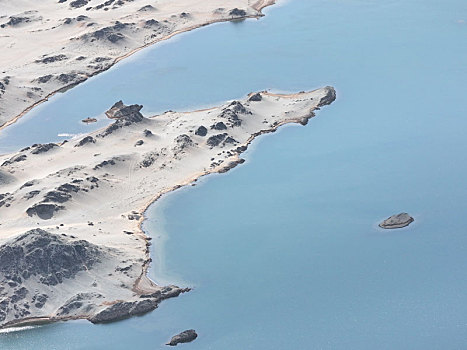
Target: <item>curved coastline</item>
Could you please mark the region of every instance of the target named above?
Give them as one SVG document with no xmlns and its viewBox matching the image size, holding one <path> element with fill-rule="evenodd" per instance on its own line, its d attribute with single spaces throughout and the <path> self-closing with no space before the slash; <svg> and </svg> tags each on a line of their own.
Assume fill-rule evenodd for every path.
<svg viewBox="0 0 467 350">
<path fill-rule="evenodd" d="M 249 102 L 254 104 L 254 114 L 248 119 L 250 124 L 256 118 L 256 122 L 246 129 L 239 128 L 236 132 L 232 131 L 242 142 L 236 142 L 233 147 L 236 151 L 225 156 L 225 162 L 212 163 L 210 169 L 194 172 L 190 176 L 191 168 L 186 169 L 189 176 L 185 178 L 181 177 L 175 184 L 169 187 L 163 187 L 153 196 L 141 206 L 133 207 L 128 207 L 132 213 L 135 209 L 142 214 L 136 221 L 127 222 L 132 232 L 130 237 L 135 237 L 139 243 L 131 249 L 135 249 L 139 246 L 145 250 L 138 254 L 143 254 L 144 258 L 135 267 L 140 266 L 139 274 L 130 275 L 130 280 L 134 277 L 131 290 L 134 294 L 132 295 L 146 298 L 146 294 L 150 298 L 153 292 L 155 305 L 148 308 L 144 307 L 136 314 L 142 314 L 152 310 L 163 300 L 177 296 L 190 290 L 189 288 L 181 288 L 174 286 L 168 286 L 168 290 L 163 287 L 158 285 L 151 280 L 148 275 L 148 270 L 152 260 L 150 256 L 150 242 L 152 238 L 143 230 L 142 226 L 147 214 L 147 209 L 165 194 L 180 188 L 191 184 L 200 178 L 213 173 L 224 173 L 244 162 L 240 155 L 246 151 L 255 138 L 264 134 L 275 132 L 280 127 L 286 124 L 295 123 L 306 125 L 309 119 L 315 116 L 314 111 L 319 110 L 321 106 L 327 105 L 331 103 L 335 100 L 336 96 L 335 90 L 331 87 L 327 87 L 308 92 L 304 92 L 297 94 L 276 94 L 263 91 L 261 94 L 268 103 L 278 103 L 276 111 L 280 111 L 281 106 L 290 106 L 288 100 L 292 100 L 292 104 L 297 104 L 295 110 L 291 116 L 286 116 L 288 112 L 280 119 L 269 114 L 273 110 L 263 110 L 258 108 L 257 102 Z M 23 317 L 4 323 L 1 328 L 24 326 L 24 325 L 81 319 L 86 319 L 93 322 L 97 314 L 76 313 L 68 314 L 57 314 L 53 311 L 53 315 L 47 316 L 41 315 L 37 317 Z M 125 297 L 114 299 L 109 303 L 106 301 L 101 304 L 100 313 L 118 304 L 125 303 Z M 133 313 L 127 314 L 118 312 L 103 322 L 107 322 L 121 319 L 134 315 Z M 211 118 L 215 118 L 216 112 L 214 108 L 191 112 L 199 116 L 199 113 L 204 113 Z M 65 149 L 75 150 L 80 140 L 74 140 L 69 144 L 63 143 L 60 147 L 66 148 L 62 151 L 66 153 Z M 244 116 L 252 115 L 239 101 L 235 101 L 227 106 L 235 106 L 243 109 Z M 257 123 L 261 120 L 261 114 L 264 118 L 269 115 L 270 123 L 267 128 Z M 173 112 L 173 120 L 177 120 L 182 117 L 187 118 L 191 117 L 185 113 L 179 113 Z M 143 126 L 138 126 L 138 128 L 144 128 L 151 119 L 154 122 L 159 119 L 155 116 L 143 121 Z M 101 129 L 91 134 L 95 135 L 101 135 L 107 131 L 112 127 L 108 127 L 104 131 Z M 118 135 L 113 135 L 109 140 L 113 142 L 120 140 Z M 219 152 L 219 148 L 213 147 L 210 152 L 213 154 Z M 61 217 L 60 221 L 68 224 L 67 219 Z M 203 162 L 196 167 L 202 169 Z M 225 111 L 222 106 L 216 108 Z M 175 159 L 181 159 L 175 153 Z M 250 94 L 248 98 L 249 101 L 253 94 Z M 136 105 L 124 108 L 134 108 Z M 101 308 L 107 304 L 108 308 Z M 84 149 L 80 152 L 89 152 Z M 203 138 L 198 138 L 198 143 Z M 133 303 L 138 302 L 133 298 Z M 180 132 L 176 130 L 176 135 Z M 121 209 L 116 209 L 120 213 Z M 138 109 L 143 106 L 137 106 Z M 259 110 L 263 112 L 258 114 Z M 217 119 L 208 119 L 212 121 Z M 111 234 L 116 234 L 119 232 L 115 232 Z M 202 149 L 206 150 L 203 145 Z M 118 120 L 114 123 L 118 124 Z M 130 126 L 130 130 L 134 130 Z M 97 172 L 95 176 L 99 176 Z M 55 302 L 60 304 L 60 301 Z M 197 148 L 202 146 L 195 146 Z M 162 294 L 159 292 L 163 290 Z"/>
<path fill-rule="evenodd" d="M 112 68 L 117 63 L 125 59 L 146 48 L 161 42 L 167 41 L 177 35 L 181 34 L 216 23 L 230 22 L 248 19 L 258 19 L 265 16 L 262 12 L 263 9 L 276 3 L 276 0 L 260 0 L 251 7 L 260 13 L 257 15 L 248 15 L 231 19 L 222 19 L 209 21 L 196 25 L 191 26 L 181 30 L 176 31 L 164 37 L 156 39 L 132 50 L 126 54 L 125 54 L 114 59 L 112 63 L 100 70 L 96 71 L 92 74 L 84 76 L 79 82 L 75 82 L 55 90 L 48 94 L 43 98 L 24 109 L 23 111 L 11 119 L 0 125 L 0 131 L 14 124 L 25 115 L 36 107 L 47 101 L 56 94 L 70 89 L 83 83 L 93 77 Z"/>
</svg>

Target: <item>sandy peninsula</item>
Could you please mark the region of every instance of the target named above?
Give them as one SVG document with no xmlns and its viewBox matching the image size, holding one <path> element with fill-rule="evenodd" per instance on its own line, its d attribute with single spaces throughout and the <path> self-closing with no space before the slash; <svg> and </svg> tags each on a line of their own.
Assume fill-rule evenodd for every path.
<svg viewBox="0 0 467 350">
<path fill-rule="evenodd" d="M 258 18 L 262 16 L 261 10 L 265 7 L 274 4 L 274 0 L 106 0 L 20 0 L 16 1 L 0 0 L 0 82 L 0 129 L 11 124 L 38 104 L 57 92 L 66 90 L 109 68 L 117 62 L 143 48 L 183 32 L 213 23 L 248 18 Z"/>
<path fill-rule="evenodd" d="M 127 106 L 120 100 L 106 112 L 107 116 L 115 121 L 104 129 L 57 144 L 36 144 L 14 153 L 0 156 L 0 302 L 0 328 L 33 322 L 75 319 L 87 319 L 93 322 L 106 322 L 153 310 L 163 300 L 188 291 L 174 286 L 158 286 L 145 276 L 150 262 L 149 251 L 150 240 L 141 229 L 144 213 L 149 205 L 166 193 L 193 182 L 200 177 L 213 172 L 225 172 L 243 162 L 241 156 L 253 139 L 262 134 L 273 132 L 283 124 L 298 123 L 305 125 L 318 109 L 333 102 L 336 96 L 332 86 L 290 95 L 271 94 L 266 92 L 252 93 L 242 101 L 231 101 L 217 107 L 193 112 L 171 112 L 149 117 L 142 116 L 140 104 Z"/>
</svg>

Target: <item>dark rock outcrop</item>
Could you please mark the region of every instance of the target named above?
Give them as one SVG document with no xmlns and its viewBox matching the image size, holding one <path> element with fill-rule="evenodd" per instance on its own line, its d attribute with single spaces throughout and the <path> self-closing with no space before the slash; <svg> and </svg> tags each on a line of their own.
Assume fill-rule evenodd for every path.
<svg viewBox="0 0 467 350">
<path fill-rule="evenodd" d="M 327 86 L 325 87 L 326 91 L 326 95 L 322 98 L 321 99 L 318 105 L 318 107 L 322 107 L 323 106 L 328 105 L 335 101 L 336 97 L 336 92 L 334 88 L 330 86 Z"/>
<path fill-rule="evenodd" d="M 184 134 L 180 135 L 175 138 L 175 144 L 174 151 L 178 152 L 182 151 L 191 146 L 194 144 L 192 140 L 188 135 Z"/>
<path fill-rule="evenodd" d="M 93 169 L 96 170 L 100 168 L 106 167 L 108 166 L 112 166 L 116 164 L 115 160 L 113 159 L 109 159 L 111 160 L 105 160 L 96 165 Z"/>
<path fill-rule="evenodd" d="M 120 302 L 116 303 L 101 311 L 89 319 L 93 323 L 102 323 L 114 321 L 130 317 L 131 316 L 143 314 L 150 311 L 154 310 L 158 304 L 158 300 L 154 299 L 144 299 L 144 300 L 132 302 Z"/>
<path fill-rule="evenodd" d="M 42 59 L 34 61 L 37 63 L 42 63 L 47 64 L 62 61 L 68 59 L 68 57 L 67 56 L 63 54 L 59 54 L 59 55 L 45 57 Z"/>
<path fill-rule="evenodd" d="M 71 195 L 67 193 L 60 191 L 53 190 L 46 193 L 46 195 L 44 197 L 44 201 L 47 202 L 60 203 L 64 203 L 71 199 Z"/>
<path fill-rule="evenodd" d="M 99 262 L 104 253 L 100 248 L 84 240 L 74 241 L 66 240 L 62 237 L 40 229 L 33 229 L 15 238 L 0 246 L 0 276 L 2 281 L 11 280 L 16 281 L 20 284 L 23 279 L 37 278 L 40 283 L 53 286 L 63 282 L 64 279 L 74 278 L 78 272 L 87 270 L 95 264 Z"/>
<path fill-rule="evenodd" d="M 58 147 L 58 145 L 53 143 L 49 143 L 47 144 L 35 144 L 31 146 L 34 149 L 30 152 L 33 154 L 39 154 L 47 152 L 52 149 L 56 147 Z"/>
<path fill-rule="evenodd" d="M 234 8 L 229 13 L 230 16 L 237 17 L 243 17 L 247 15 L 246 11 L 242 9 Z"/>
<path fill-rule="evenodd" d="M 124 39 L 126 37 L 122 33 L 118 32 L 128 27 L 129 23 L 122 23 L 118 21 L 112 26 L 105 27 L 94 32 L 89 34 L 85 34 L 82 38 L 86 40 L 90 39 L 91 42 L 97 40 L 106 40 L 112 43 L 116 43 Z"/>
<path fill-rule="evenodd" d="M 81 147 L 87 144 L 91 143 L 95 143 L 97 141 L 91 136 L 86 136 L 77 143 L 74 147 Z"/>
<path fill-rule="evenodd" d="M 38 195 L 41 192 L 38 190 L 34 190 L 29 192 L 23 197 L 27 200 L 31 199 Z"/>
<path fill-rule="evenodd" d="M 247 114 L 253 114 L 245 108 L 241 102 L 237 101 L 234 101 L 229 105 L 228 109 L 229 108 L 232 110 L 236 113 Z"/>
<path fill-rule="evenodd" d="M 156 10 L 153 6 L 149 5 L 147 5 L 142 7 L 137 11 L 141 12 L 152 11 Z"/>
<path fill-rule="evenodd" d="M 46 83 L 54 76 L 50 74 L 47 75 L 45 75 L 40 77 L 36 79 L 38 81 L 36 82 L 42 83 Z"/>
<path fill-rule="evenodd" d="M 225 140 L 228 134 L 226 133 L 222 133 L 224 134 L 220 134 L 214 135 L 208 138 L 207 142 L 206 142 L 208 146 L 213 147 L 215 147 L 221 144 L 221 142 Z"/>
<path fill-rule="evenodd" d="M 197 337 L 198 336 L 195 330 L 191 329 L 182 332 L 172 337 L 170 341 L 166 345 L 172 346 L 176 346 L 180 343 L 186 343 L 194 341 Z"/>
<path fill-rule="evenodd" d="M 405 227 L 412 223 L 414 220 L 409 214 L 405 213 L 399 213 L 401 214 L 394 215 L 388 218 L 379 224 L 380 227 L 386 229 L 395 229 Z"/>
<path fill-rule="evenodd" d="M 25 161 L 27 158 L 27 156 L 23 154 L 19 154 L 12 157 L 4 162 L 3 162 L 1 166 L 5 166 L 10 165 L 17 162 Z"/>
<path fill-rule="evenodd" d="M 249 101 L 251 101 L 258 102 L 262 100 L 262 97 L 260 93 L 256 93 L 252 95 L 251 95 L 248 100 Z"/>
<path fill-rule="evenodd" d="M 210 129 L 219 130 L 226 130 L 227 128 L 227 126 L 222 122 L 218 122 L 210 127 L 212 128 Z"/>
<path fill-rule="evenodd" d="M 139 166 L 143 168 L 146 168 L 152 165 L 156 160 L 159 156 L 159 153 L 155 152 L 150 152 L 145 154 L 143 160 L 140 162 Z"/>
<path fill-rule="evenodd" d="M 112 119 L 117 119 L 114 123 L 107 127 L 102 133 L 97 136 L 101 137 L 105 137 L 109 135 L 115 131 L 121 128 L 132 125 L 136 123 L 143 122 L 144 118 L 140 111 L 144 106 L 133 104 L 135 105 L 124 105 L 122 101 L 119 101 L 113 105 L 106 113 L 107 116 Z"/>
<path fill-rule="evenodd" d="M 207 135 L 207 131 L 208 131 L 206 127 L 202 126 L 199 126 L 195 132 L 195 135 L 201 136 L 203 137 Z"/>
<path fill-rule="evenodd" d="M 89 3 L 89 0 L 75 0 L 71 2 L 70 5 L 71 8 L 79 8 L 85 6 Z"/>
<path fill-rule="evenodd" d="M 35 215 L 44 220 L 46 220 L 51 219 L 54 215 L 54 214 L 60 210 L 64 209 L 64 207 L 56 204 L 46 203 L 38 203 L 27 209 L 26 212 L 31 217 Z"/>
<path fill-rule="evenodd" d="M 90 292 L 85 293 L 79 293 L 74 296 L 65 302 L 65 304 L 61 306 L 55 315 L 59 317 L 68 315 L 78 311 L 78 310 L 82 313 L 87 313 L 93 310 L 95 306 L 94 304 L 96 299 L 99 299 L 103 297 L 102 294 L 98 293 Z"/>
</svg>

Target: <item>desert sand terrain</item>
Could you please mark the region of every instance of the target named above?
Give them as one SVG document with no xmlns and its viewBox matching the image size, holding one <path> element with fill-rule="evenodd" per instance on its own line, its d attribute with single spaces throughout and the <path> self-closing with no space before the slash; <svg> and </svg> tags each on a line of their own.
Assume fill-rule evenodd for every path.
<svg viewBox="0 0 467 350">
<path fill-rule="evenodd" d="M 140 49 L 183 32 L 216 22 L 260 17 L 262 8 L 273 4 L 275 0 L 175 0 L 40 0 L 20 0 L 16 1 L 0 0 L 0 48 L 2 52 L 0 56 L 0 128 L 5 127 L 14 122 L 32 108 L 57 92 L 66 90 L 105 70 Z"/>
<path fill-rule="evenodd" d="M 274 131 L 282 125 L 289 123 L 299 123 L 305 125 L 320 107 L 332 103 L 337 95 L 332 87 L 290 95 L 271 94 L 266 92 L 253 93 L 243 100 L 228 102 L 221 106 L 193 112 L 170 112 L 150 117 L 142 116 L 140 105 L 127 106 L 120 100 L 105 113 L 115 121 L 104 129 L 57 144 L 36 144 L 14 153 L 0 156 L 0 281 L 0 327 L 10 326 L 32 322 L 83 318 L 95 322 L 104 322 L 150 311 L 162 300 L 187 291 L 174 286 L 157 286 L 145 276 L 150 260 L 148 247 L 151 241 L 140 228 L 147 207 L 165 193 L 194 182 L 200 177 L 215 172 L 225 172 L 243 162 L 240 156 L 256 136 Z"/>
</svg>

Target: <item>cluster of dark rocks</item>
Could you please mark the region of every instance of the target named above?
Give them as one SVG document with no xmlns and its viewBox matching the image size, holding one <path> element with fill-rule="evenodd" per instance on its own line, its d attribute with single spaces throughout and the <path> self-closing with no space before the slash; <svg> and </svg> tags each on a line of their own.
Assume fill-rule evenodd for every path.
<svg viewBox="0 0 467 350">
<path fill-rule="evenodd" d="M 217 134 L 212 136 L 208 138 L 207 142 L 206 142 L 208 146 L 213 147 L 219 146 L 222 142 L 222 145 L 239 143 L 237 141 L 226 133 L 221 133 L 223 134 Z"/>
<path fill-rule="evenodd" d="M 177 136 L 174 141 L 175 141 L 174 152 L 177 153 L 178 153 L 194 145 L 193 141 L 192 140 L 188 135 L 184 134 Z"/>
<path fill-rule="evenodd" d="M 63 54 L 59 54 L 59 55 L 52 56 L 48 56 L 41 59 L 34 61 L 37 63 L 41 63 L 46 64 L 63 61 L 68 59 L 68 57 L 67 56 Z"/>
<path fill-rule="evenodd" d="M 80 38 L 83 40 L 88 40 L 91 42 L 98 40 L 104 40 L 108 41 L 112 43 L 116 43 L 124 39 L 126 37 L 120 32 L 122 31 L 130 26 L 130 23 L 122 23 L 116 20 L 115 25 L 102 28 L 91 33 L 85 34 Z"/>
<path fill-rule="evenodd" d="M 157 152 L 149 152 L 144 155 L 143 159 L 139 164 L 140 167 L 142 168 L 146 168 L 151 166 L 156 161 L 160 154 Z"/>
<path fill-rule="evenodd" d="M 59 186 L 55 189 L 47 192 L 44 196 L 42 201 L 33 205 L 26 210 L 26 213 L 30 216 L 37 216 L 42 219 L 45 220 L 51 219 L 55 213 L 66 208 L 61 204 L 65 203 L 71 199 L 73 194 L 82 191 L 86 192 L 90 189 L 93 189 L 99 186 L 97 177 L 89 177 L 85 179 L 90 184 L 82 188 L 79 184 L 84 182 L 82 179 L 76 179 L 71 182 L 73 183 L 66 183 Z M 35 190 L 27 193 L 26 195 L 26 199 L 30 199 L 37 196 L 41 191 Z M 23 187 L 27 185 L 28 184 L 24 184 Z"/>
</svg>

